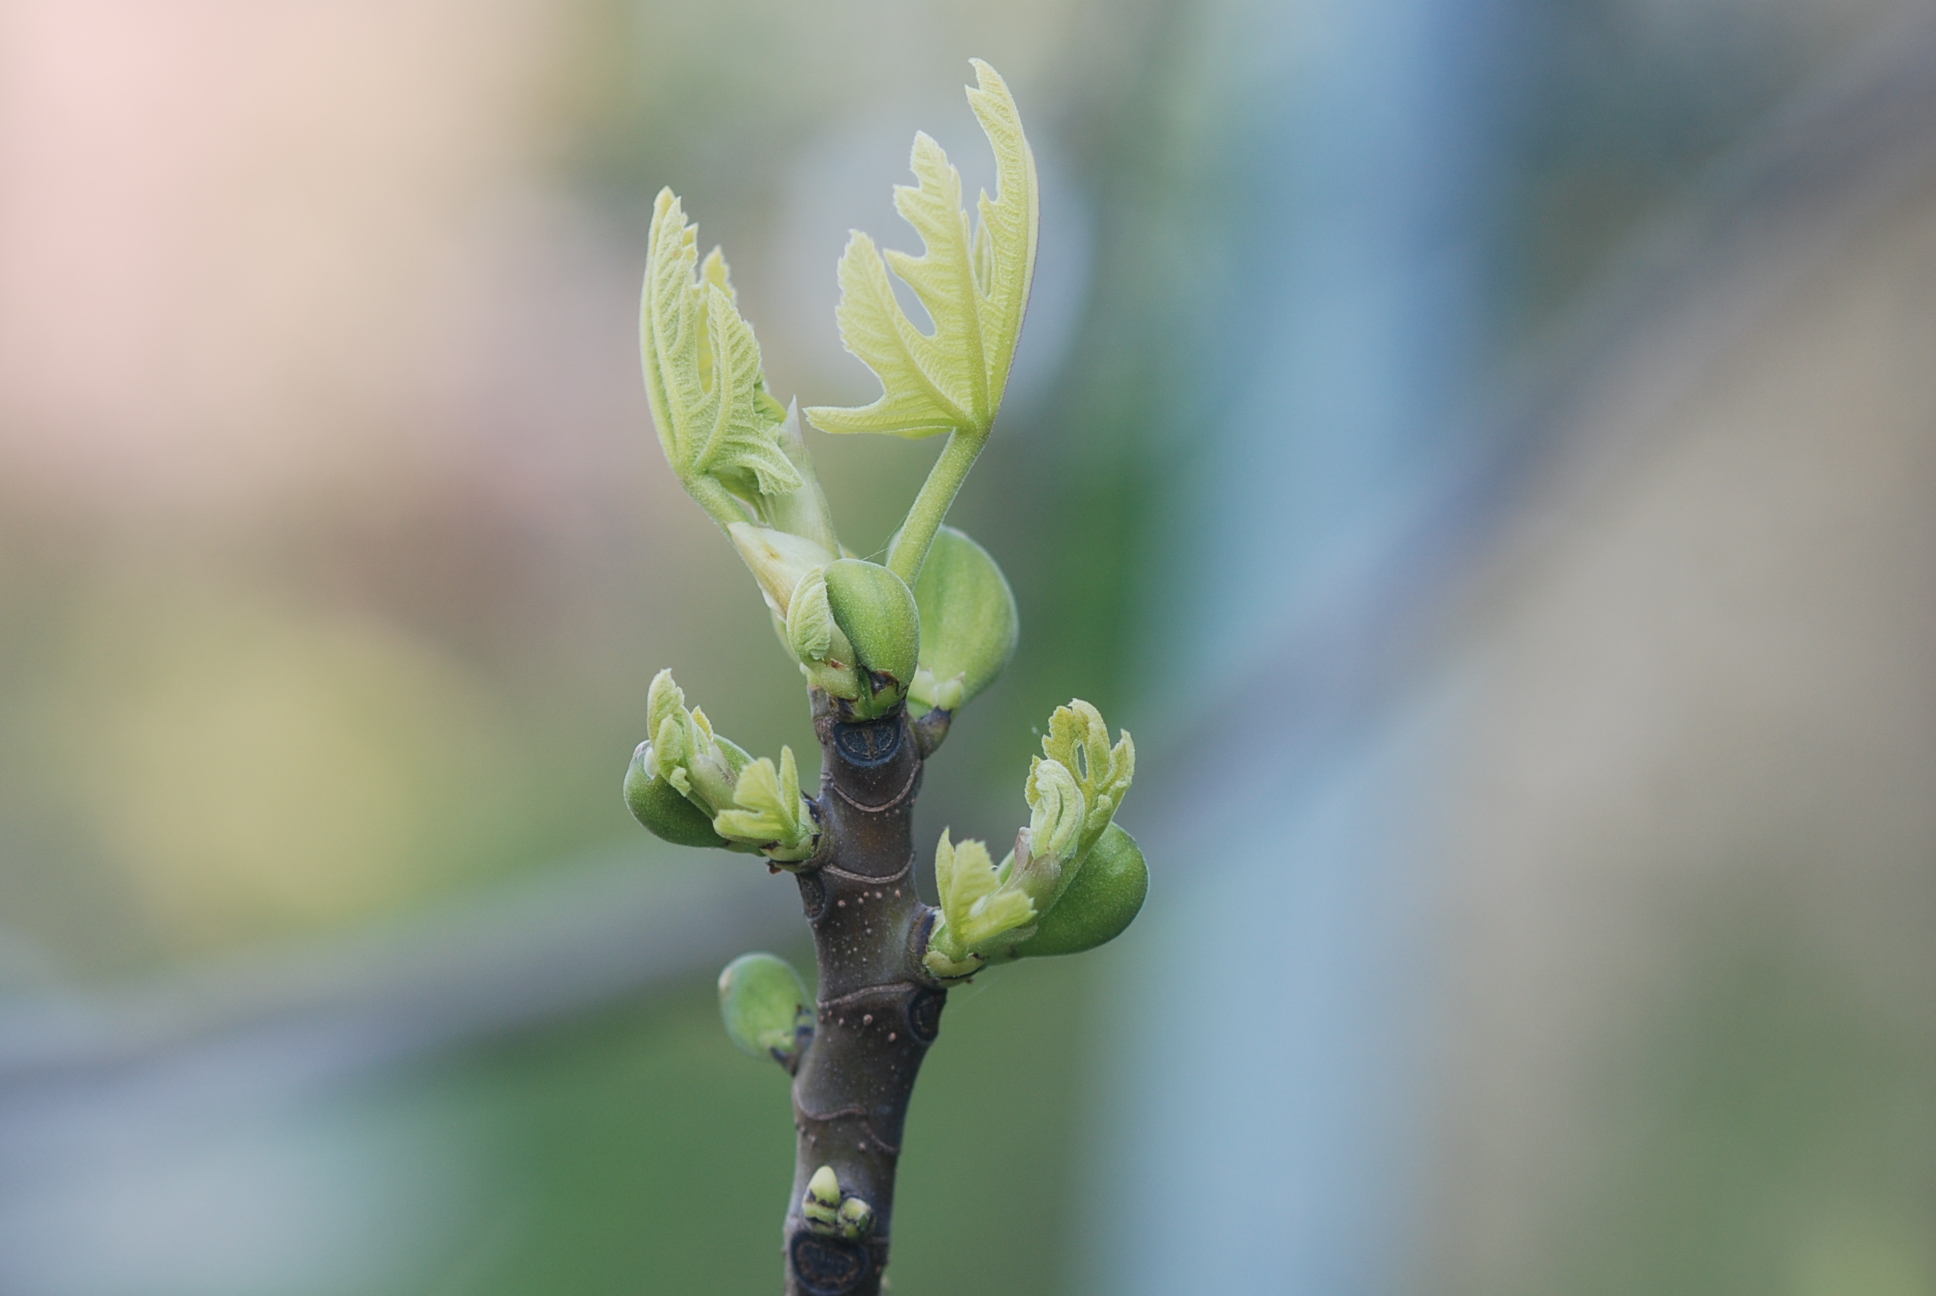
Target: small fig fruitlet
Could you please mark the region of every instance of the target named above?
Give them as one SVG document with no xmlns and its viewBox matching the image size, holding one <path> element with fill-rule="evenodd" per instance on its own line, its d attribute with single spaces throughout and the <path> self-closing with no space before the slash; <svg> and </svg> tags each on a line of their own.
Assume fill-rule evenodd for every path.
<svg viewBox="0 0 1936 1296">
<path fill-rule="evenodd" d="M 1050 910 L 1039 920 L 1034 935 L 1012 948 L 1014 958 L 1075 954 L 1104 944 L 1124 931 L 1140 910 L 1148 890 L 1148 870 L 1142 854 L 1131 835 L 1112 822 L 1085 857 L 1079 870 Z"/>
<path fill-rule="evenodd" d="M 1009 661 L 1017 644 L 1019 620 L 1014 596 L 1000 568 L 981 546 L 959 530 L 945 526 L 938 530 L 914 588 L 921 624 L 920 667 L 932 677 L 933 696 L 917 699 L 952 711 L 992 683 Z M 958 695 L 940 695 L 950 681 L 959 681 Z"/>
<path fill-rule="evenodd" d="M 722 971 L 718 984 L 721 1013 L 728 1035 L 736 1046 L 753 1057 L 771 1057 L 790 1070 L 806 1040 L 811 1037 L 813 1021 L 811 1002 L 801 978 L 787 961 L 769 953 L 757 952 L 739 956 Z"/>
<path fill-rule="evenodd" d="M 642 743 L 636 750 L 623 782 L 625 800 L 634 817 L 656 836 L 678 845 L 725 848 L 731 845 L 714 831 L 710 817 L 664 779 L 650 773 L 650 743 Z"/>
</svg>

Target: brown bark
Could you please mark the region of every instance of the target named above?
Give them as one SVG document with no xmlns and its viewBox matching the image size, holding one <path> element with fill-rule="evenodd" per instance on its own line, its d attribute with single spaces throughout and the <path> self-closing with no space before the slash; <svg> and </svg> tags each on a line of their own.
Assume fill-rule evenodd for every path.
<svg viewBox="0 0 1936 1296">
<path fill-rule="evenodd" d="M 787 1296 L 876 1296 L 889 1256 L 895 1177 L 907 1107 L 921 1062 L 937 1032 L 947 990 L 924 970 L 920 960 L 934 911 L 918 898 L 913 883 L 912 812 L 934 726 L 919 734 L 902 709 L 875 721 L 845 722 L 823 693 L 813 693 L 814 719 L 823 754 L 819 809 L 823 834 L 822 850 L 797 879 L 817 950 L 818 990 L 814 1036 L 797 1066 L 793 1089 L 797 1143 L 796 1173 L 785 1231 Z M 834 1168 L 844 1195 L 859 1196 L 874 1209 L 870 1235 L 854 1241 L 808 1230 L 801 1205 L 810 1178 L 822 1164 Z"/>
</svg>

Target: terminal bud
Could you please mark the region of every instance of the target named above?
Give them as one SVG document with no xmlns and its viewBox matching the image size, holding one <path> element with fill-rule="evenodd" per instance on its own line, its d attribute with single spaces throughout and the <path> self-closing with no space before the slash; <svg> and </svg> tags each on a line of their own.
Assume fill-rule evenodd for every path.
<svg viewBox="0 0 1936 1296">
<path fill-rule="evenodd" d="M 902 579 L 886 567 L 857 559 L 842 559 L 827 565 L 824 574 L 826 598 L 834 625 L 850 644 L 858 674 L 859 696 L 852 698 L 855 717 L 864 719 L 882 715 L 901 702 L 916 672 L 921 636 L 920 617 L 913 594 Z"/>
</svg>

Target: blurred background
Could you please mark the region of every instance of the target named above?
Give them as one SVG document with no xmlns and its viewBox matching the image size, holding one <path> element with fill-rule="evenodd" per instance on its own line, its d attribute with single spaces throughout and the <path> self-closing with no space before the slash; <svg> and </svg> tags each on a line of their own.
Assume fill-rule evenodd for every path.
<svg viewBox="0 0 1936 1296">
<path fill-rule="evenodd" d="M 1011 81 L 1041 165 L 1043 238 L 1030 318 L 1000 428 L 952 518 L 989 547 L 1017 586 L 1025 637 L 1007 677 L 967 711 L 928 775 L 917 836 L 1011 834 L 1036 725 L 1076 694 L 1135 732 L 1143 767 L 1122 819 L 1149 849 L 1155 886 L 1138 926 L 1098 955 L 1014 967 L 955 994 L 913 1108 L 895 1232 L 894 1290 L 928 1296 L 1215 1292 L 1936 1296 L 1936 7 L 1904 0 L 823 0 L 391 0 L 0 0 L 0 1290 L 12 1296 L 362 1296 L 776 1291 L 792 1146 L 785 1075 L 734 1053 L 717 1024 L 711 977 L 745 948 L 805 954 L 792 888 L 743 858 L 663 850 L 628 819 L 617 790 L 658 667 L 755 753 L 813 749 L 803 697 L 740 563 L 662 464 L 637 376 L 636 302 L 651 195 L 669 183 L 732 268 L 781 398 L 861 403 L 873 381 L 837 344 L 833 264 L 850 226 L 909 247 L 889 202 L 917 127 L 938 136 L 973 187 L 994 170 L 959 89 L 980 55 Z M 885 542 L 937 446 L 811 435 L 845 540 L 864 554 Z"/>
</svg>

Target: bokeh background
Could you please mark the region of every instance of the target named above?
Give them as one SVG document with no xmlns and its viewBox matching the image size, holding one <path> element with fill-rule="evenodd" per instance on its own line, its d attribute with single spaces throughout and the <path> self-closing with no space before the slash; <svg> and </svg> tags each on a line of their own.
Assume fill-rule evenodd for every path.
<svg viewBox="0 0 1936 1296">
<path fill-rule="evenodd" d="M 651 195 L 667 183 L 730 258 L 775 391 L 814 404 L 867 400 L 872 380 L 837 344 L 833 264 L 850 226 L 908 246 L 888 200 L 917 127 L 947 145 L 971 186 L 993 177 L 959 88 L 979 55 L 1010 79 L 1043 175 L 1041 265 L 1008 408 L 953 518 L 992 549 L 1018 589 L 1025 639 L 1005 680 L 967 711 L 928 776 L 919 835 L 1012 833 L 1034 727 L 1073 694 L 1135 731 L 1143 765 L 1123 819 L 1150 850 L 1155 888 L 1138 926 L 1101 954 L 1009 969 L 956 993 L 912 1110 L 892 1274 L 897 1293 L 1936 1296 L 1936 7 L 1904 0 L 822 0 L 0 0 L 0 1290 L 15 1296 L 424 1296 L 775 1291 L 792 1144 L 785 1076 L 735 1054 L 716 1023 L 711 976 L 745 948 L 802 952 L 792 888 L 742 859 L 662 850 L 631 823 L 616 792 L 659 666 L 755 752 L 813 746 L 802 697 L 738 561 L 660 462 L 636 372 L 636 297 Z M 886 540 L 936 446 L 812 437 L 845 540 L 863 553 Z"/>
</svg>

